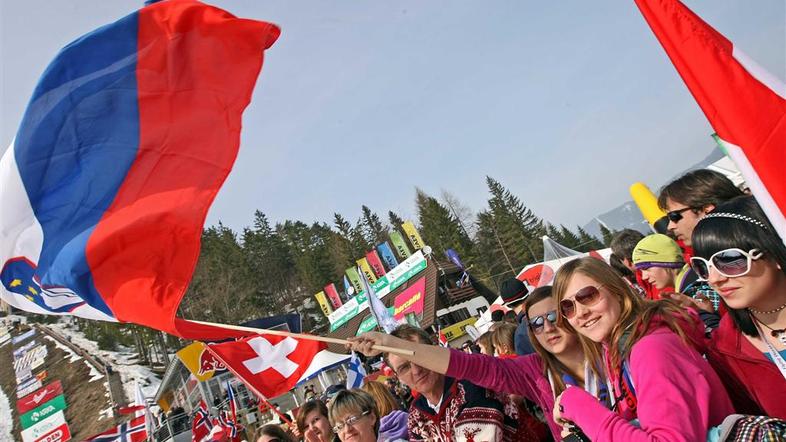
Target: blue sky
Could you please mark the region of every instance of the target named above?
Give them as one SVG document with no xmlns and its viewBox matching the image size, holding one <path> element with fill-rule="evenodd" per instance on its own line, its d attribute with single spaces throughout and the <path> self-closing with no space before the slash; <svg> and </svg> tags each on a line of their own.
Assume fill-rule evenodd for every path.
<svg viewBox="0 0 786 442">
<path fill-rule="evenodd" d="M 483 209 L 487 198 L 485 175 L 498 179 L 541 216 L 555 223 L 578 225 L 628 199 L 627 187 L 640 180 L 655 188 L 676 173 L 706 156 L 714 147 L 709 126 L 632 1 L 451 1 L 225 0 L 212 3 L 239 16 L 275 22 L 283 28 L 280 40 L 270 49 L 250 107 L 246 110 L 239 157 L 208 216 L 209 225 L 220 221 L 236 230 L 250 224 L 255 209 L 263 210 L 273 220 L 331 221 L 333 211 L 357 219 L 362 203 L 383 214 L 390 208 L 414 220 L 415 186 L 437 197 L 444 188 L 474 210 Z M 137 9 L 143 1 L 0 0 L 0 90 L 1 152 L 10 144 L 36 80 L 58 49 L 77 37 Z M 685 3 L 777 77 L 786 78 L 786 6 L 782 0 L 692 0 Z"/>
</svg>

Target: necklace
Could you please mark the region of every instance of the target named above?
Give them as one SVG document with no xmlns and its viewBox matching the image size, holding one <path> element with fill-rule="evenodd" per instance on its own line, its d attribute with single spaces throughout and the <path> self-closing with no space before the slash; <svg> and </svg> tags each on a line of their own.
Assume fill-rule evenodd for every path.
<svg viewBox="0 0 786 442">
<path fill-rule="evenodd" d="M 786 303 L 785 303 L 780 306 L 774 309 L 766 311 L 760 311 L 755 309 L 751 307 L 747 307 L 749 311 L 757 314 L 771 314 L 779 312 L 782 310 L 786 309 Z"/>
<path fill-rule="evenodd" d="M 786 345 L 786 328 L 779 329 L 775 329 L 762 322 L 756 317 L 752 315 L 757 322 L 765 327 L 770 330 L 770 333 L 772 337 L 778 340 L 781 344 Z"/>
</svg>

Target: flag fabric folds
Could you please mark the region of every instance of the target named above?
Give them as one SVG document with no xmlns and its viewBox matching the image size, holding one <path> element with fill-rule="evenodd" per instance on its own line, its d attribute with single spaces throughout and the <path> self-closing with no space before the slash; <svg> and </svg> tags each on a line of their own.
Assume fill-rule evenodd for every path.
<svg viewBox="0 0 786 442">
<path fill-rule="evenodd" d="M 225 11 L 193 0 L 170 0 L 149 5 L 128 16 L 85 35 L 64 48 L 49 65 L 36 86 L 13 143 L 0 160 L 0 297 L 16 308 L 40 314 L 71 314 L 87 318 L 136 323 L 185 337 L 208 338 L 212 329 L 176 319 L 177 309 L 190 281 L 199 254 L 201 233 L 207 211 L 235 161 L 239 144 L 242 112 L 248 104 L 263 62 L 263 52 L 276 41 L 280 30 L 273 24 L 237 18 Z"/>
<path fill-rule="evenodd" d="M 258 395 L 267 398 L 275 397 L 288 391 L 296 385 L 301 378 L 308 370 L 313 359 L 320 351 L 325 349 L 326 345 L 319 341 L 272 335 L 257 335 L 236 341 L 217 344 L 208 344 L 208 348 L 221 363 Z"/>
<path fill-rule="evenodd" d="M 133 419 L 128 422 L 123 423 L 112 429 L 85 439 L 85 442 L 140 442 L 146 440 L 147 436 L 145 415 Z"/>
<path fill-rule="evenodd" d="M 754 195 L 782 239 L 786 241 L 786 182 L 783 178 L 781 168 L 786 159 L 786 86 L 774 76 L 767 72 L 678 0 L 636 0 L 639 9 L 716 132 L 718 143 L 737 165 Z"/>
<path fill-rule="evenodd" d="M 366 373 L 365 369 L 357 354 L 353 351 L 348 365 L 346 383 L 347 389 L 358 388 L 362 387 Z"/>
<path fill-rule="evenodd" d="M 377 323 L 386 333 L 390 333 L 398 327 L 398 323 L 381 301 L 365 275 L 361 270 L 358 270 L 359 275 L 368 299 L 369 308 L 373 316 Z"/>
<path fill-rule="evenodd" d="M 214 426 L 206 405 L 204 400 L 200 400 L 199 405 L 194 415 L 192 423 L 192 442 L 199 442 L 209 435 Z"/>
</svg>

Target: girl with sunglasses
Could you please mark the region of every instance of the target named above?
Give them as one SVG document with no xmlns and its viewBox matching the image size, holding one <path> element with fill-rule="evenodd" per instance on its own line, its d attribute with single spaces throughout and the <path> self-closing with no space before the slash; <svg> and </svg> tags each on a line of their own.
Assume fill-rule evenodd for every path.
<svg viewBox="0 0 786 442">
<path fill-rule="evenodd" d="M 733 413 L 731 402 L 720 379 L 709 364 L 695 348 L 704 343 L 704 327 L 695 315 L 691 315 L 674 302 L 666 300 L 651 301 L 640 298 L 606 262 L 590 257 L 569 261 L 559 269 L 555 278 L 554 290 L 561 314 L 559 323 L 567 323 L 578 332 L 581 344 L 586 347 L 602 343 L 606 370 L 613 395 L 611 410 L 581 389 L 567 388 L 556 401 L 554 421 L 575 424 L 593 441 L 698 441 L 706 439 L 709 428 L 720 424 L 726 416 Z"/>
<path fill-rule="evenodd" d="M 728 310 L 713 333 L 708 357 L 726 385 L 738 411 L 750 414 L 762 414 L 786 420 L 786 271 L 786 247 L 752 196 L 745 196 L 723 203 L 699 222 L 693 234 L 694 256 L 691 260 L 691 265 L 699 276 L 707 281 L 720 295 Z"/>
<path fill-rule="evenodd" d="M 607 398 L 603 376 L 598 367 L 587 364 L 586 359 L 599 361 L 599 348 L 591 344 L 583 349 L 574 333 L 557 324 L 557 305 L 549 285 L 535 289 L 528 297 L 524 307 L 529 323 L 530 339 L 537 353 L 510 359 L 503 359 L 481 354 L 469 354 L 456 350 L 416 343 L 396 338 L 386 334 L 373 332 L 349 339 L 351 348 L 370 356 L 379 353 L 371 346 L 382 345 L 413 350 L 415 355 L 409 356 L 396 355 L 427 369 L 458 379 L 465 380 L 494 391 L 520 395 L 533 402 L 543 410 L 550 430 L 555 440 L 560 441 L 562 428 L 552 420 L 552 410 L 555 398 L 566 388 L 566 381 L 585 389 L 594 397 Z"/>
</svg>

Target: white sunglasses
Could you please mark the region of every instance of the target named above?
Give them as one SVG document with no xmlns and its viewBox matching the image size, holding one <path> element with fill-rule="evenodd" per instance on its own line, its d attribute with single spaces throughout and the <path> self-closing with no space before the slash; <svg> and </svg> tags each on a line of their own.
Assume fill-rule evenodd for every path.
<svg viewBox="0 0 786 442">
<path fill-rule="evenodd" d="M 691 267 L 696 273 L 701 281 L 707 281 L 709 277 L 710 268 L 714 267 L 719 274 L 728 278 L 732 278 L 745 275 L 750 272 L 752 262 L 761 258 L 764 254 L 758 249 L 752 249 L 747 252 L 737 248 L 729 248 L 715 253 L 708 259 L 697 257 L 691 257 L 690 262 Z"/>
</svg>

